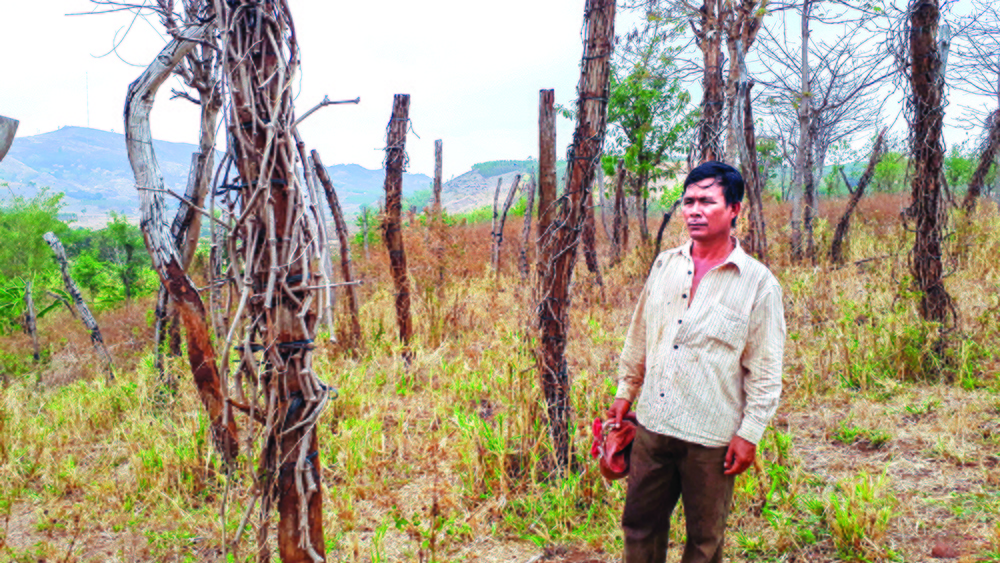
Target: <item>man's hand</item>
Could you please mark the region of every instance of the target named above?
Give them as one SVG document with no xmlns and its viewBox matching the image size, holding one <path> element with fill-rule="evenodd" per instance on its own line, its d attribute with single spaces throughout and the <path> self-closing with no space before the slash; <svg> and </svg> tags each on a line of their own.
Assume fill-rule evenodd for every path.
<svg viewBox="0 0 1000 563">
<path fill-rule="evenodd" d="M 623 418 L 630 408 L 631 402 L 625 399 L 617 398 L 614 401 L 611 407 L 606 413 L 606 417 L 613 420 L 615 424 L 620 426 Z"/>
<path fill-rule="evenodd" d="M 753 464 L 756 453 L 756 445 L 738 436 L 734 436 L 730 443 L 725 457 L 724 468 L 724 475 L 736 475 L 740 474 Z"/>
</svg>

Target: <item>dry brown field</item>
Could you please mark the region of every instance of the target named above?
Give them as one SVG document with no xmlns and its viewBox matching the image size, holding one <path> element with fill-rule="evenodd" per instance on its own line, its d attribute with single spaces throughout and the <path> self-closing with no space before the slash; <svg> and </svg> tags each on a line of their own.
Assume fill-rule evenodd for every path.
<svg viewBox="0 0 1000 563">
<path fill-rule="evenodd" d="M 533 359 L 531 287 L 516 270 L 522 221 L 508 219 L 500 273 L 490 270 L 490 225 L 447 226 L 443 282 L 431 248 L 434 234 L 414 219 L 405 230 L 415 325 L 414 360 L 408 368 L 401 359 L 386 252 L 379 244 L 353 253 L 361 287 L 363 346 L 351 351 L 326 340 L 318 359 L 321 376 L 340 390 L 320 424 L 327 548 L 330 561 L 619 562 L 624 482 L 605 482 L 588 456 L 590 422 L 610 404 L 619 349 L 651 258 L 649 247 L 634 245 L 623 262 L 609 269 L 607 240 L 598 226 L 604 286 L 597 286 L 580 259 L 574 279 L 568 358 L 572 383 L 574 469 L 566 477 L 553 474 L 543 400 Z M 1000 561 L 1000 217 L 994 204 L 984 204 L 971 222 L 953 215 L 947 240 L 946 285 L 959 313 L 944 359 L 932 353 L 942 328 L 919 321 L 907 266 L 912 237 L 900 223 L 903 196 L 879 195 L 864 199 L 854 217 L 847 264 L 835 267 L 822 255 L 813 263 L 792 265 L 788 259 L 788 206 L 771 202 L 766 207 L 771 267 L 783 286 L 788 330 L 782 403 L 758 450 L 762 464 L 738 478 L 727 543 L 727 562 L 928 561 L 940 556 L 955 561 Z M 51 315 L 41 322 L 42 341 L 51 354 L 41 366 L 30 365 L 29 338 L 19 334 L 0 341 L 7 386 L 0 393 L 0 561 L 252 561 L 253 518 L 238 543 L 233 543 L 252 498 L 248 483 L 254 460 L 241 459 L 245 474 L 226 477 L 210 445 L 206 421 L 183 358 L 168 358 L 167 368 L 182 382 L 178 394 L 163 393 L 153 367 L 151 301 L 141 301 L 98 315 L 119 374 L 115 383 L 106 385 L 84 329 L 67 314 Z M 825 253 L 844 201 L 822 201 L 816 232 L 817 247 Z M 676 511 L 669 562 L 678 560 L 684 539 L 683 510 Z M 678 219 L 666 229 L 665 248 L 686 239 Z M 639 240 L 638 224 L 632 222 L 631 241 Z M 660 220 L 650 216 L 653 236 Z"/>
</svg>

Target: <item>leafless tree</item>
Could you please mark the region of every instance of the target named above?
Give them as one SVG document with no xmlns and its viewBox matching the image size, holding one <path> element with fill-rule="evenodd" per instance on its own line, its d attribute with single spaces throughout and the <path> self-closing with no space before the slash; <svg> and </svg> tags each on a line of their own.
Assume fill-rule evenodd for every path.
<svg viewBox="0 0 1000 563">
<path fill-rule="evenodd" d="M 879 96 L 878 88 L 891 74 L 891 68 L 882 62 L 875 44 L 878 35 L 865 32 L 865 20 L 844 24 L 844 13 L 819 12 L 815 0 L 803 0 L 798 15 L 799 32 L 798 55 L 792 51 L 786 38 L 787 13 L 773 26 L 766 27 L 758 47 L 763 68 L 759 79 L 765 87 L 766 108 L 776 122 L 771 133 L 782 141 L 781 146 L 794 149 L 794 173 L 791 198 L 793 202 L 791 245 L 792 258 L 799 261 L 804 255 L 814 259 L 813 219 L 816 215 L 816 196 L 817 172 L 822 173 L 829 147 L 842 140 L 848 140 L 878 122 L 885 96 Z M 831 43 L 812 41 L 811 36 L 814 21 L 840 31 L 838 39 Z"/>
<path fill-rule="evenodd" d="M 995 3 L 982 0 L 971 0 L 971 14 L 960 19 L 957 26 L 958 30 L 953 41 L 949 65 L 950 85 L 954 88 L 983 100 L 984 106 L 969 108 L 969 113 L 963 120 L 967 125 L 983 129 L 979 164 L 970 181 L 963 208 L 970 212 L 975 209 L 976 201 L 985 186 L 987 190 L 992 187 L 985 184 L 986 176 L 991 166 L 995 164 L 1000 168 L 998 157 L 1000 138 L 1000 12 Z"/>
</svg>

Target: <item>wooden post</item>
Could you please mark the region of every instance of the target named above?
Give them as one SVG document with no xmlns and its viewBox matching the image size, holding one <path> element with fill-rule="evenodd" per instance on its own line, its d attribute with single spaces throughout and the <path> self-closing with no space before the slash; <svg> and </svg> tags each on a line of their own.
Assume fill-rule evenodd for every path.
<svg viewBox="0 0 1000 563">
<path fill-rule="evenodd" d="M 31 337 L 33 345 L 33 362 L 40 362 L 40 346 L 37 332 L 36 313 L 32 292 L 32 283 L 30 279 L 25 282 L 25 291 L 24 295 L 25 307 L 25 328 Z"/>
<path fill-rule="evenodd" d="M 434 237 L 433 248 L 438 270 L 438 290 L 442 291 L 444 284 L 444 275 L 445 271 L 444 256 L 445 238 L 442 203 L 441 199 L 443 166 L 442 161 L 443 143 L 440 139 L 435 141 L 435 165 L 433 189 L 434 193 L 434 206 L 432 212 L 432 236 Z"/>
<path fill-rule="evenodd" d="M 492 210 L 491 237 L 491 268 L 495 271 L 497 270 L 499 261 L 497 240 L 499 235 L 498 231 L 499 213 L 499 197 L 502 187 L 502 177 L 498 178 Z"/>
<path fill-rule="evenodd" d="M 555 123 L 554 90 L 540 90 L 539 111 L 539 141 L 538 214 L 537 226 L 538 230 L 536 249 L 541 249 L 549 246 L 548 241 L 552 234 L 550 228 L 555 216 L 556 188 L 556 132 Z M 537 251 L 539 280 L 547 267 L 548 257 Z"/>
<path fill-rule="evenodd" d="M 539 352 L 540 377 L 547 404 L 547 411 L 557 466 L 562 470 L 569 469 L 571 406 L 569 400 L 570 380 L 565 357 L 570 295 L 569 290 L 576 259 L 580 233 L 586 216 L 588 197 L 600 156 L 606 128 L 610 62 L 613 50 L 615 0 L 587 0 L 584 11 L 586 35 L 578 91 L 577 125 L 567 159 L 567 187 L 558 221 L 551 225 L 540 253 L 544 272 L 540 275 L 538 315 L 541 334 Z"/>
<path fill-rule="evenodd" d="M 351 267 L 350 246 L 350 241 L 345 220 L 333 185 L 317 151 L 312 149 L 311 154 L 317 177 L 324 189 L 329 207 L 333 216 L 340 247 L 340 260 L 342 275 L 346 290 L 348 307 L 351 318 L 351 339 L 347 346 L 353 348 L 359 345 L 361 341 L 361 331 L 358 313 L 358 306 L 355 287 L 352 282 L 354 280 Z"/>
<path fill-rule="evenodd" d="M 68 264 L 64 248 L 57 236 L 52 232 L 48 232 L 43 235 L 44 240 L 49 244 L 53 251 L 60 268 L 66 290 L 72 298 L 82 321 L 88 329 L 95 352 L 105 360 L 106 366 L 107 382 L 114 381 L 113 363 L 104 343 L 103 338 L 97 323 L 86 304 L 78 287 L 70 275 Z"/>
<path fill-rule="evenodd" d="M 401 342 L 408 347 L 412 336 L 412 325 L 410 313 L 410 292 L 405 253 L 401 228 L 402 174 L 406 158 L 405 147 L 410 99 L 409 94 L 396 94 L 394 98 L 392 116 L 387 128 L 385 167 L 385 211 L 382 226 L 384 238 L 389 255 L 391 269 L 396 291 L 395 304 Z M 410 350 L 404 351 L 404 359 L 410 361 Z"/>
<path fill-rule="evenodd" d="M 433 185 L 433 195 L 434 213 L 440 213 L 442 206 L 441 198 L 442 182 L 442 140 L 435 140 L 435 167 Z"/>
<path fill-rule="evenodd" d="M 495 258 L 494 269 L 498 276 L 501 265 L 501 260 L 500 256 L 506 217 L 517 193 L 520 181 L 521 175 L 517 174 L 514 178 L 509 191 L 499 218 L 498 228 L 494 240 L 494 250 L 493 254 Z"/>
<path fill-rule="evenodd" d="M 529 255 L 531 242 L 531 226 L 534 203 L 534 196 L 536 184 L 535 178 L 533 176 L 526 186 L 526 206 L 521 241 L 519 268 L 522 280 L 526 280 L 529 274 Z"/>
</svg>

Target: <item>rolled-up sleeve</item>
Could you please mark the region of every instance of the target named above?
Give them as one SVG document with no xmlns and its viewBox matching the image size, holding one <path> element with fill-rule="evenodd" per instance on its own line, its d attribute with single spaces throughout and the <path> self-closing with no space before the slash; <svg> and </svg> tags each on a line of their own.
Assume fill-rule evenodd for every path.
<svg viewBox="0 0 1000 563">
<path fill-rule="evenodd" d="M 772 282 L 759 294 L 751 312 L 747 342 L 741 360 L 744 371 L 743 387 L 745 395 L 745 406 L 742 420 L 737 435 L 756 445 L 761 439 L 765 429 L 776 411 L 782 387 L 783 358 L 786 330 L 780 285 Z"/>
<path fill-rule="evenodd" d="M 615 399 L 625 399 L 634 403 L 642 388 L 645 375 L 646 361 L 646 316 L 645 312 L 650 283 L 647 281 L 634 312 L 631 321 L 619 361 L 617 380 L 618 384 Z"/>
</svg>

